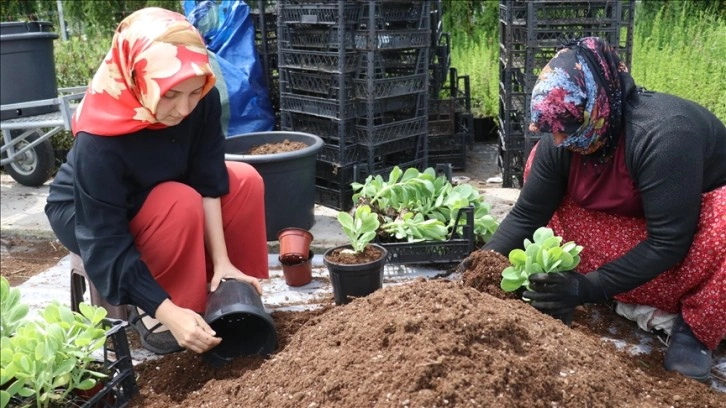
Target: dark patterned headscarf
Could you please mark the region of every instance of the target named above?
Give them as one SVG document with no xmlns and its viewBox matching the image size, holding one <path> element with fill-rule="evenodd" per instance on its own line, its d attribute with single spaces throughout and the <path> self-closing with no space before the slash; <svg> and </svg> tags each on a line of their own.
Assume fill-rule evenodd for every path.
<svg viewBox="0 0 726 408">
<path fill-rule="evenodd" d="M 533 89 L 531 101 L 531 122 L 528 129 L 533 132 L 564 133 L 568 136 L 559 146 L 585 155 L 595 152 L 605 145 L 613 145 L 620 131 L 623 95 L 620 74 L 628 72 L 627 67 L 620 60 L 615 50 L 602 39 L 595 37 L 587 37 L 571 43 L 557 53 L 543 69 Z"/>
</svg>

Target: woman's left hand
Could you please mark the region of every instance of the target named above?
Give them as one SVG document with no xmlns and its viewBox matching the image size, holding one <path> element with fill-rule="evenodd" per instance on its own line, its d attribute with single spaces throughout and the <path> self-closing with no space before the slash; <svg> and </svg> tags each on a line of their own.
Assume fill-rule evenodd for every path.
<svg viewBox="0 0 726 408">
<path fill-rule="evenodd" d="M 251 276 L 245 274 L 229 262 L 214 266 L 214 274 L 210 283 L 210 292 L 216 291 L 222 279 L 233 279 L 239 281 L 246 282 L 252 285 L 256 290 L 259 295 L 262 295 L 262 288 L 259 280 Z"/>
</svg>

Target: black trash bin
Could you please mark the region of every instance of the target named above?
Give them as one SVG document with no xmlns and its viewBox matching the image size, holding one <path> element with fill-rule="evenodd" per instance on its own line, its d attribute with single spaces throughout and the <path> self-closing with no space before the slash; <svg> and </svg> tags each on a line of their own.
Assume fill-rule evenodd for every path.
<svg viewBox="0 0 726 408">
<path fill-rule="evenodd" d="M 325 143 L 319 136 L 301 132 L 281 131 L 269 131 L 235 135 L 227 138 L 225 148 L 225 160 L 246 162 L 254 167 L 261 175 L 265 184 L 265 201 L 266 235 L 268 241 L 278 240 L 277 233 L 282 229 L 290 227 L 309 229 L 314 225 L 315 185 L 315 178 L 317 154 Z M 278 143 L 286 140 L 305 143 L 308 147 L 295 151 L 263 155 L 251 155 L 247 153 L 251 148 L 269 143 Z"/>
<path fill-rule="evenodd" d="M 58 38 L 58 34 L 52 32 L 52 24 L 48 22 L 1 22 L 0 27 L 0 104 L 4 105 L 32 101 L 55 98 L 58 92 L 53 49 L 53 41 Z M 0 113 L 0 119 L 4 120 L 16 117 L 36 115 L 56 111 L 60 108 L 56 105 L 51 105 L 23 109 L 5 110 Z"/>
</svg>

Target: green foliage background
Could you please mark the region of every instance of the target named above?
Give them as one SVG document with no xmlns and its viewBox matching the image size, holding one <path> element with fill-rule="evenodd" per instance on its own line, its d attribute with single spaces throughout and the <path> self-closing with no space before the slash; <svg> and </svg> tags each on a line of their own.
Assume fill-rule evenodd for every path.
<svg viewBox="0 0 726 408">
<path fill-rule="evenodd" d="M 636 3 L 634 38 L 631 72 L 637 84 L 651 90 L 674 94 L 700 103 L 716 114 L 722 121 L 726 120 L 726 57 L 726 0 L 677 1 L 673 0 L 641 0 Z M 443 0 L 444 12 L 444 30 L 452 33 L 451 65 L 458 69 L 459 74 L 471 76 L 472 108 L 476 117 L 496 117 L 498 113 L 498 17 L 499 1 L 485 0 Z"/>
<path fill-rule="evenodd" d="M 656 91 L 671 93 L 700 103 L 715 113 L 722 121 L 726 121 L 726 43 L 726 0 L 685 1 L 681 0 L 638 0 L 636 7 L 634 38 L 632 57 L 632 74 L 638 85 Z M 472 109 L 476 117 L 494 117 L 498 115 L 499 82 L 497 61 L 499 54 L 498 24 L 499 0 L 443 0 L 443 30 L 451 34 L 451 66 L 457 68 L 459 75 L 469 75 L 471 83 Z M 123 17 L 142 7 L 157 6 L 183 13 L 180 0 L 63 0 L 64 20 L 68 22 L 69 41 L 55 41 L 55 56 L 59 87 L 86 85 L 92 76 L 108 49 L 113 31 Z M 53 22 L 55 28 L 59 27 L 56 0 L 1 0 L 0 15 L 6 21 L 38 19 Z M 70 144 L 67 134 L 55 137 L 54 144 Z"/>
</svg>

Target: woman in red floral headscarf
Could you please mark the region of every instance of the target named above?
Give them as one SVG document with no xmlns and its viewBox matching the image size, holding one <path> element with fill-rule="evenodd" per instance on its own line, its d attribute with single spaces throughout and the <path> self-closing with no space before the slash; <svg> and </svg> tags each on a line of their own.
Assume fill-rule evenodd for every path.
<svg viewBox="0 0 726 408">
<path fill-rule="evenodd" d="M 261 293 L 259 278 L 268 278 L 268 260 L 264 221 L 264 187 L 261 176 L 249 165 L 239 162 L 225 162 L 220 100 L 202 37 L 181 14 L 158 8 L 146 8 L 132 14 L 121 22 L 115 33 L 110 50 L 95 75 L 73 118 L 74 145 L 51 185 L 46 210 L 51 225 L 59 240 L 71 251 L 81 256 L 88 276 L 103 297 L 112 304 L 130 304 L 129 320 L 140 333 L 144 348 L 163 354 L 187 348 L 199 353 L 209 350 L 221 341 L 200 315 L 204 311 L 209 290 L 214 291 L 222 279 L 229 278 L 249 282 Z"/>
<path fill-rule="evenodd" d="M 562 315 L 580 304 L 616 300 L 626 316 L 638 307 L 673 314 L 670 342 L 665 358 L 666 368 L 700 380 L 708 379 L 712 362 L 711 352 L 726 336 L 726 126 L 705 108 L 675 96 L 638 89 L 614 50 L 601 39 L 590 37 L 572 43 L 562 50 L 543 69 L 532 91 L 530 131 L 545 133 L 533 150 L 525 169 L 525 181 L 517 202 L 484 249 L 507 255 L 540 227 L 547 224 L 566 242 L 573 241 L 584 247 L 577 272 L 537 274 L 530 277 L 531 291 L 523 293 L 535 308 L 552 315 Z"/>
</svg>

